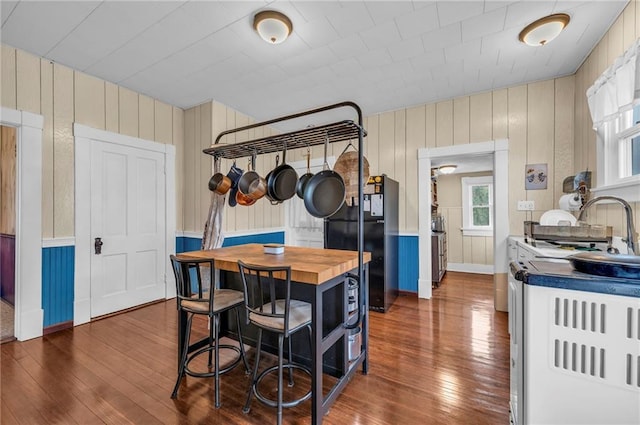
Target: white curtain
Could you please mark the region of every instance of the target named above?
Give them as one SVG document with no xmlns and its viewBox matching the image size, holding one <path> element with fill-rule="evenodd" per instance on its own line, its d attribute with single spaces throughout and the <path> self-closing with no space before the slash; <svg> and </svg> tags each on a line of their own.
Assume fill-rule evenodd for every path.
<svg viewBox="0 0 640 425">
<path fill-rule="evenodd" d="M 595 130 L 604 122 L 616 117 L 619 113 L 632 108 L 634 104 L 640 99 L 640 66 L 638 65 L 640 44 L 640 39 L 637 39 L 631 47 L 621 56 L 614 61 L 613 65 L 606 70 L 587 91 L 588 104 Z"/>
</svg>

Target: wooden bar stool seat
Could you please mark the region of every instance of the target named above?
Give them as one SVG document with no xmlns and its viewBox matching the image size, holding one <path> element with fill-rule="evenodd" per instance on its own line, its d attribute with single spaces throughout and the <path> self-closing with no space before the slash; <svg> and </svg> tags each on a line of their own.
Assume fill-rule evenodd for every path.
<svg viewBox="0 0 640 425">
<path fill-rule="evenodd" d="M 179 259 L 172 254 L 170 257 L 175 276 L 177 289 L 177 306 L 179 314 L 187 313 L 187 322 L 186 329 L 181 342 L 184 348 L 179 363 L 178 377 L 171 397 L 176 399 L 182 379 L 185 375 L 201 378 L 208 378 L 213 377 L 215 382 L 215 403 L 216 409 L 220 407 L 219 379 L 221 375 L 235 368 L 242 359 L 248 374 L 249 370 L 246 359 L 242 337 L 238 310 L 244 305 L 244 294 L 238 290 L 212 288 L 214 280 L 214 261 L 209 259 Z M 207 316 L 209 321 L 209 335 L 207 344 L 193 353 L 189 353 L 189 344 L 193 319 L 197 315 Z M 234 309 L 238 331 L 239 345 L 219 344 L 219 338 L 220 320 L 222 313 Z M 200 356 L 208 352 L 208 371 L 197 371 L 190 368 L 190 364 Z M 220 364 L 220 349 L 236 351 L 237 356 L 234 360 L 224 366 Z M 208 284 L 202 277 L 202 272 L 208 268 L 209 274 Z"/>
<path fill-rule="evenodd" d="M 311 370 L 306 366 L 292 362 L 291 335 L 307 327 L 311 346 L 311 333 L 312 307 L 310 303 L 290 298 L 291 276 L 291 270 L 290 266 L 267 267 L 247 264 L 238 260 L 239 268 L 244 290 L 244 301 L 247 314 L 247 324 L 252 324 L 258 328 L 258 339 L 256 347 L 256 356 L 251 385 L 249 389 L 246 403 L 243 412 L 249 413 L 251 400 L 253 395 L 264 404 L 277 408 L 277 421 L 278 425 L 282 424 L 282 409 L 297 406 L 311 397 L 311 388 L 303 395 L 296 399 L 288 401 L 283 401 L 283 370 L 287 368 L 289 377 L 288 382 L 289 387 L 294 387 L 293 370 L 297 369 L 311 377 Z M 263 330 L 274 333 L 278 335 L 278 364 L 258 373 L 261 350 Z M 278 376 L 277 393 L 277 400 L 270 399 L 261 393 L 259 388 L 263 378 L 273 372 L 277 372 Z M 284 339 L 288 339 L 288 361 L 284 363 Z"/>
</svg>

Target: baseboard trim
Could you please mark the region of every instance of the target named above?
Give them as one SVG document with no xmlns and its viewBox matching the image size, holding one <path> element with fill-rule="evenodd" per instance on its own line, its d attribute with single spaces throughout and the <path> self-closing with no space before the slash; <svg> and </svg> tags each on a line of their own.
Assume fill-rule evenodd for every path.
<svg viewBox="0 0 640 425">
<path fill-rule="evenodd" d="M 91 322 L 99 321 L 104 319 L 133 311 L 152 305 L 168 301 L 164 298 L 152 301 L 125 309 L 92 318 Z"/>
<path fill-rule="evenodd" d="M 399 290 L 398 292 L 398 296 L 405 296 L 416 297 L 416 299 L 418 295 L 417 292 L 404 290 Z"/>
<path fill-rule="evenodd" d="M 50 334 L 63 330 L 71 328 L 73 328 L 73 320 L 70 320 L 46 327 L 43 330 L 43 336 L 46 335 Z"/>
<path fill-rule="evenodd" d="M 492 265 L 479 264 L 461 263 L 451 263 L 451 262 L 447 264 L 447 271 L 461 272 L 465 273 L 486 274 L 494 274 L 494 266 Z"/>
</svg>

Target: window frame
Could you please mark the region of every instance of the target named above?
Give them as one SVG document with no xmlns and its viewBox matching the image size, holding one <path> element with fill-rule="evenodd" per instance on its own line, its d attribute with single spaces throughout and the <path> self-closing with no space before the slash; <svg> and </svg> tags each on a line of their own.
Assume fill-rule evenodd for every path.
<svg viewBox="0 0 640 425">
<path fill-rule="evenodd" d="M 630 171 L 631 164 L 624 159 L 623 153 L 630 154 L 631 140 L 635 137 L 640 137 L 640 122 L 634 125 L 634 115 L 638 114 L 640 105 L 636 105 L 633 109 L 621 111 L 614 117 L 603 122 L 597 129 L 597 186 L 590 190 L 597 196 L 607 195 L 621 197 L 630 202 L 640 201 L 640 191 L 638 187 L 640 183 L 640 175 L 619 176 L 623 173 L 627 175 Z"/>
<path fill-rule="evenodd" d="M 463 225 L 462 230 L 463 236 L 478 236 L 482 237 L 493 236 L 494 226 L 494 183 L 492 174 L 487 176 L 473 177 L 465 177 L 461 178 L 462 199 L 462 205 Z M 473 218 L 472 187 L 477 186 L 483 186 L 486 185 L 489 187 L 489 226 L 474 226 L 472 220 Z"/>
</svg>

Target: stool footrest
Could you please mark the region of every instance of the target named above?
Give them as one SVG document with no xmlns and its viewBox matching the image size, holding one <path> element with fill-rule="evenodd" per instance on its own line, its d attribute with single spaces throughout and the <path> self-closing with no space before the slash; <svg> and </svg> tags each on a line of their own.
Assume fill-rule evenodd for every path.
<svg viewBox="0 0 640 425">
<path fill-rule="evenodd" d="M 277 372 L 278 368 L 278 364 L 266 369 L 260 373 L 252 387 L 253 392 L 257 399 L 263 403 L 271 407 L 278 407 L 277 400 L 273 400 L 266 397 L 259 392 L 258 387 L 263 378 L 268 374 L 273 372 Z M 294 407 L 307 400 L 311 397 L 311 387 L 308 392 L 301 397 L 297 399 L 289 401 L 283 401 L 282 407 L 287 408 Z M 311 370 L 307 367 L 303 365 L 295 363 L 290 363 L 282 365 L 283 369 L 297 369 L 302 371 L 311 377 Z"/>
<path fill-rule="evenodd" d="M 211 346 L 206 346 L 191 354 L 186 362 L 184 372 L 186 374 L 193 377 L 215 377 L 215 371 L 205 372 L 196 372 L 189 369 L 190 362 L 200 355 L 215 350 L 215 345 Z M 220 368 L 218 372 L 219 375 L 223 374 L 230 371 L 237 366 L 242 358 L 241 352 L 240 348 L 232 345 L 226 344 L 221 344 L 217 347 L 220 349 L 229 349 L 237 352 L 238 356 L 232 363 L 228 365 L 224 368 Z"/>
</svg>

